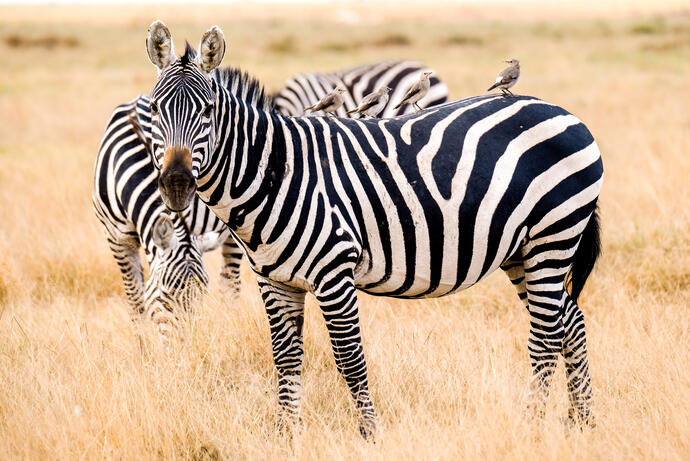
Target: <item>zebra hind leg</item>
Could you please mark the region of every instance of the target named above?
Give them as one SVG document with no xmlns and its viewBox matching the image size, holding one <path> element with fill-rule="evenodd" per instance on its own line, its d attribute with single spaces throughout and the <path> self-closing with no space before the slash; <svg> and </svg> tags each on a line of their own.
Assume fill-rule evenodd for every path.
<svg viewBox="0 0 690 461">
<path fill-rule="evenodd" d="M 500 266 L 505 272 L 516 289 L 519 298 L 524 304 L 526 308 L 528 308 L 527 295 L 524 266 L 522 260 L 508 260 Z"/>
<path fill-rule="evenodd" d="M 563 349 L 565 334 L 563 320 L 563 306 L 566 294 L 563 282 L 564 276 L 568 269 L 569 260 L 548 259 L 549 250 L 540 246 L 530 251 L 523 251 L 524 260 L 525 286 L 527 297 L 527 304 L 530 320 L 530 329 L 528 341 L 528 347 L 533 373 L 531 387 L 531 406 L 537 416 L 543 416 L 551 382 L 557 363 L 558 356 Z"/>
<path fill-rule="evenodd" d="M 562 354 L 564 358 L 567 378 L 567 387 L 570 401 L 569 420 L 574 423 L 592 426 L 594 425 L 590 410 L 592 399 L 592 390 L 588 359 L 584 316 L 577 303 L 566 293 L 564 320 L 565 336 Z"/>
<path fill-rule="evenodd" d="M 278 430 L 289 430 L 300 422 L 301 392 L 301 374 L 303 358 L 303 332 L 305 292 L 297 289 L 278 284 L 262 277 L 257 277 L 258 284 L 268 317 L 272 344 L 273 357 L 278 376 L 278 398 L 280 409 L 278 424 Z"/>
</svg>

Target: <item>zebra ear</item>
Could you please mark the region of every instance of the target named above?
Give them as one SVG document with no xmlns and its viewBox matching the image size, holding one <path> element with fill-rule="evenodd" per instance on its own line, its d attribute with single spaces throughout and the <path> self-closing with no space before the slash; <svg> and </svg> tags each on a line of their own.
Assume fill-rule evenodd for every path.
<svg viewBox="0 0 690 461">
<path fill-rule="evenodd" d="M 207 73 L 219 66 L 225 54 L 226 44 L 222 30 L 218 26 L 214 26 L 205 32 L 201 39 L 197 61 L 201 69 Z"/>
<path fill-rule="evenodd" d="M 160 248 L 164 250 L 168 249 L 171 245 L 173 237 L 174 231 L 172 223 L 170 219 L 166 217 L 161 216 L 154 225 L 152 238 L 155 245 Z"/>
<path fill-rule="evenodd" d="M 148 55 L 152 63 L 160 70 L 162 70 L 170 65 L 175 59 L 174 48 L 170 32 L 166 25 L 161 20 L 156 20 L 149 26 L 146 43 L 146 47 Z"/>
</svg>

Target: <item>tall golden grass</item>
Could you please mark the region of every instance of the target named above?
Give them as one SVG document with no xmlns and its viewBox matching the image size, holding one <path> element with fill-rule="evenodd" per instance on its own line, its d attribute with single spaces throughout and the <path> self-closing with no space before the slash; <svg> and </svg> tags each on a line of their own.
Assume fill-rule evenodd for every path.
<svg viewBox="0 0 690 461">
<path fill-rule="evenodd" d="M 281 457 L 304 459 L 690 459 L 690 372 L 688 358 L 690 287 L 690 110 L 690 11 L 677 1 L 604 5 L 423 5 L 232 6 L 0 7 L 0 341 L 0 459 L 275 459 Z M 360 439 L 352 403 L 334 365 L 319 308 L 310 299 L 307 307 L 303 429 L 291 439 L 275 434 L 275 379 L 265 316 L 251 272 L 244 266 L 241 300 L 229 306 L 215 282 L 208 299 L 190 320 L 185 342 L 172 357 L 154 353 L 152 361 L 143 360 L 131 331 L 118 272 L 90 206 L 91 171 L 102 129 L 114 106 L 150 89 L 156 76 L 143 48 L 146 26 L 158 16 L 170 25 L 179 48 L 186 36 L 193 44 L 213 22 L 223 27 L 230 45 L 224 62 L 252 71 L 273 91 L 292 73 L 314 69 L 332 69 L 392 57 L 416 58 L 435 68 L 456 98 L 483 93 L 509 56 L 521 58 L 523 76 L 515 90 L 560 104 L 585 121 L 597 139 L 604 156 L 605 180 L 602 198 L 604 253 L 580 300 L 587 319 L 597 427 L 580 431 L 561 424 L 567 403 L 562 365 L 558 372 L 545 421 L 535 423 L 526 416 L 529 363 L 526 348 L 528 319 L 506 277 L 499 273 L 464 293 L 436 300 L 402 301 L 361 295 L 361 318 L 373 397 L 382 421 L 376 445 Z M 219 270 L 218 254 L 206 257 L 212 274 Z M 274 45 L 289 40 L 288 53 Z"/>
</svg>

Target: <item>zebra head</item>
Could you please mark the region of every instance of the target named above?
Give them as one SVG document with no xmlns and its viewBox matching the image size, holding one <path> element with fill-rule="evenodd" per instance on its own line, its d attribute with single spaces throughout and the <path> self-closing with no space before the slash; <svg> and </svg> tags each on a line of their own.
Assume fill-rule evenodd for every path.
<svg viewBox="0 0 690 461">
<path fill-rule="evenodd" d="M 171 219 L 161 213 L 152 228 L 153 254 L 150 264 L 150 273 L 147 283 L 145 296 L 146 308 L 150 315 L 155 316 L 157 311 L 163 312 L 176 318 L 176 314 L 181 311 L 189 311 L 201 298 L 206 291 L 208 284 L 208 276 L 203 266 L 202 255 L 205 249 L 205 244 L 199 237 L 192 235 L 181 216 L 175 216 Z"/>
<path fill-rule="evenodd" d="M 150 94 L 151 103 L 153 163 L 160 172 L 159 187 L 165 205 L 172 211 L 182 211 L 190 204 L 196 190 L 196 179 L 199 168 L 193 169 L 193 160 L 197 158 L 196 165 L 200 165 L 201 160 L 208 157 L 207 152 L 212 151 L 216 131 L 215 108 L 216 98 L 215 83 L 209 75 L 221 62 L 225 52 L 225 41 L 222 31 L 216 26 L 211 27 L 202 37 L 198 55 L 188 43 L 183 56 L 178 58 L 175 54 L 172 39 L 168 28 L 160 21 L 156 21 L 149 27 L 146 46 L 150 60 L 158 69 L 158 79 Z"/>
</svg>

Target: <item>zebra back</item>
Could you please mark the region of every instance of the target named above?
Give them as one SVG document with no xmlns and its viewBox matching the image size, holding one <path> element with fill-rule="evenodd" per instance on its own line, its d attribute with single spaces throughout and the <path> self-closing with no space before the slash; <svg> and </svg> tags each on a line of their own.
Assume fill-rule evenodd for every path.
<svg viewBox="0 0 690 461">
<path fill-rule="evenodd" d="M 404 105 L 398 109 L 394 108 L 403 98 L 410 87 L 417 81 L 422 72 L 432 70 L 418 62 L 398 60 L 389 60 L 340 70 L 328 73 L 311 72 L 299 74 L 287 80 L 283 88 L 274 97 L 275 106 L 282 114 L 294 116 L 303 115 L 306 108 L 316 103 L 325 95 L 332 91 L 335 87 L 340 86 L 347 90 L 344 95 L 344 105 L 336 112 L 339 116 L 348 117 L 347 111 L 355 109 L 363 98 L 383 85 L 392 89 L 389 100 L 379 117 L 387 118 L 416 111 L 411 105 Z M 429 107 L 446 102 L 448 98 L 448 87 L 434 75 L 430 79 L 430 88 L 426 96 L 417 103 L 423 108 Z"/>
</svg>

